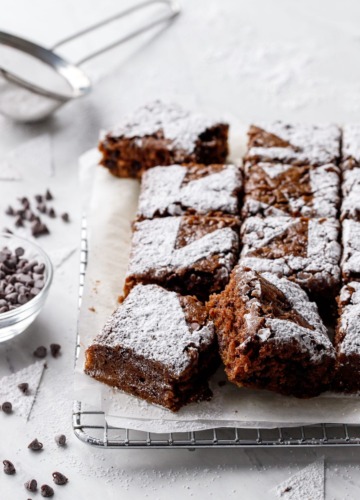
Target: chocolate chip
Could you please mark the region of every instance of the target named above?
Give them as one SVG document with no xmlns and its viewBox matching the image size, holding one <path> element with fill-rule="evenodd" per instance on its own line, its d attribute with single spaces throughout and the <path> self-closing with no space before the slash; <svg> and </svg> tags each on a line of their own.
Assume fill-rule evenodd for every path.
<svg viewBox="0 0 360 500">
<path fill-rule="evenodd" d="M 34 356 L 40 359 L 41 359 L 45 358 L 47 354 L 47 350 L 45 346 L 38 346 L 33 353 Z"/>
<path fill-rule="evenodd" d="M 20 391 L 24 394 L 28 394 L 29 386 L 29 384 L 24 382 L 25 383 L 22 383 L 18 384 L 18 387 Z"/>
<path fill-rule="evenodd" d="M 49 230 L 45 224 L 44 224 L 39 220 L 38 220 L 34 222 L 31 228 L 32 235 L 37 238 L 38 237 L 44 235 L 49 234 Z"/>
<path fill-rule="evenodd" d="M 20 247 L 19 247 L 15 249 L 15 254 L 18 258 L 19 257 L 23 256 L 25 252 L 24 248 Z"/>
<path fill-rule="evenodd" d="M 27 447 L 33 451 L 41 451 L 43 448 L 43 444 L 40 442 L 35 438 Z"/>
<path fill-rule="evenodd" d="M 3 469 L 5 474 L 10 475 L 14 475 L 16 472 L 16 470 L 13 464 L 8 460 L 3 460 L 4 469 Z"/>
<path fill-rule="evenodd" d="M 3 231 L 5 233 L 9 234 L 13 234 L 13 231 L 8 228 L 4 228 Z"/>
<path fill-rule="evenodd" d="M 69 220 L 69 214 L 66 212 L 62 214 L 61 217 L 64 222 L 69 222 L 70 218 Z"/>
<path fill-rule="evenodd" d="M 47 210 L 46 205 L 43 203 L 42 203 L 37 206 L 37 210 L 41 213 L 45 214 Z"/>
<path fill-rule="evenodd" d="M 20 293 L 18 296 L 18 302 L 21 306 L 22 305 L 28 302 L 30 299 L 29 295 L 25 293 Z"/>
<path fill-rule="evenodd" d="M 6 414 L 11 414 L 12 412 L 12 403 L 10 402 L 4 402 L 1 407 L 2 411 Z"/>
<path fill-rule="evenodd" d="M 50 218 L 54 218 L 56 217 L 56 213 L 54 209 L 55 208 L 50 208 L 48 212 L 48 214 Z"/>
<path fill-rule="evenodd" d="M 55 343 L 51 343 L 50 346 L 51 355 L 55 358 L 60 354 L 61 346 L 61 345 Z"/>
<path fill-rule="evenodd" d="M 18 227 L 23 227 L 24 223 L 23 225 L 23 220 L 21 216 L 19 216 L 16 220 L 15 222 L 15 226 Z"/>
<path fill-rule="evenodd" d="M 66 476 L 59 472 L 53 472 L 52 474 L 54 483 L 58 485 L 64 485 L 68 482 L 68 478 Z"/>
<path fill-rule="evenodd" d="M 64 446 L 66 445 L 66 436 L 64 434 L 60 434 L 56 436 L 55 437 L 55 441 L 58 445 L 63 447 Z"/>
<path fill-rule="evenodd" d="M 48 188 L 45 194 L 45 199 L 48 201 L 53 200 L 53 196 L 49 189 Z"/>
<path fill-rule="evenodd" d="M 37 203 L 41 204 L 43 201 L 43 196 L 39 194 L 35 195 L 34 197 Z"/>
<path fill-rule="evenodd" d="M 15 215 L 15 213 L 14 209 L 10 206 L 9 205 L 5 211 L 5 214 L 11 216 Z"/>
<path fill-rule="evenodd" d="M 45 484 L 41 486 L 41 495 L 44 497 L 48 497 L 46 498 L 53 497 L 54 493 L 54 491 L 50 486 Z"/>
<path fill-rule="evenodd" d="M 36 492 L 37 490 L 37 481 L 34 479 L 30 479 L 32 480 L 27 481 L 24 485 L 27 490 L 32 492 Z"/>
<path fill-rule="evenodd" d="M 41 274 L 43 274 L 45 270 L 45 263 L 44 265 L 43 263 L 38 265 L 33 268 L 34 273 Z"/>
</svg>

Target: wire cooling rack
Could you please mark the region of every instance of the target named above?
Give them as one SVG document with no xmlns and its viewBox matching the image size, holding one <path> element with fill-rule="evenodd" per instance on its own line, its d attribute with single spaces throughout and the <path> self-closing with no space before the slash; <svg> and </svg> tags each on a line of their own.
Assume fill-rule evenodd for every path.
<svg viewBox="0 0 360 500">
<path fill-rule="evenodd" d="M 295 447 L 318 446 L 360 446 L 360 425 L 332 424 L 322 424 L 287 428 L 261 429 L 233 428 L 220 428 L 203 431 L 169 433 L 159 434 L 133 430 L 111 426 L 107 423 L 104 412 L 92 410 L 80 401 L 75 401 L 73 409 L 73 427 L 75 435 L 83 442 L 93 446 L 114 449 L 137 448 L 168 449 L 183 448 L 191 450 L 203 448 L 233 448 L 256 447 Z M 88 253 L 86 219 L 84 219 L 82 228 L 80 262 L 79 307 L 80 307 L 83 293 Z M 77 335 L 76 358 L 78 358 L 80 347 L 80 339 Z"/>
</svg>

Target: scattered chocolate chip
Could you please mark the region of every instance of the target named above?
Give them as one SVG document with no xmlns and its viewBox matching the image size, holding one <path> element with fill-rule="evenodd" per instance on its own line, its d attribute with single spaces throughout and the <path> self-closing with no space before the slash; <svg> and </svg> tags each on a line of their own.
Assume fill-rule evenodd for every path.
<svg viewBox="0 0 360 500">
<path fill-rule="evenodd" d="M 45 346 L 38 346 L 33 353 L 34 356 L 40 359 L 41 359 L 45 358 L 47 354 L 47 350 Z"/>
<path fill-rule="evenodd" d="M 37 237 L 51 233 L 49 231 L 49 230 L 46 225 L 41 222 L 39 218 L 38 220 L 34 222 L 31 228 L 32 235 L 35 237 Z"/>
<path fill-rule="evenodd" d="M 13 464 L 13 463 L 8 460 L 3 460 L 4 469 L 3 469 L 5 474 L 10 475 L 14 475 L 16 472 L 16 470 Z"/>
<path fill-rule="evenodd" d="M 62 434 L 58 434 L 60 435 L 55 436 L 55 442 L 60 446 L 65 446 L 66 444 L 66 436 Z"/>
<path fill-rule="evenodd" d="M 68 478 L 66 476 L 59 472 L 55 472 L 53 473 L 52 474 L 54 483 L 58 485 L 64 485 L 68 482 Z"/>
<path fill-rule="evenodd" d="M 44 497 L 48 497 L 46 498 L 53 497 L 54 493 L 54 491 L 50 486 L 45 484 L 41 486 L 41 495 Z"/>
<path fill-rule="evenodd" d="M 6 414 L 11 414 L 12 412 L 12 403 L 10 402 L 4 402 L 1 407 L 2 411 Z"/>
<path fill-rule="evenodd" d="M 45 199 L 48 201 L 53 200 L 53 196 L 50 191 L 48 188 L 45 194 Z"/>
<path fill-rule="evenodd" d="M 23 220 L 21 216 L 19 216 L 16 220 L 15 222 L 15 226 L 18 227 L 23 227 L 24 223 L 23 225 Z"/>
<path fill-rule="evenodd" d="M 43 201 L 43 196 L 39 194 L 38 194 L 34 196 L 35 199 L 38 204 L 41 204 Z"/>
<path fill-rule="evenodd" d="M 27 490 L 32 492 L 36 492 L 37 490 L 37 481 L 34 479 L 30 479 L 32 480 L 27 481 L 24 485 Z"/>
<path fill-rule="evenodd" d="M 12 216 L 16 214 L 15 213 L 14 209 L 10 206 L 9 205 L 5 211 L 5 214 L 8 215 Z"/>
<path fill-rule="evenodd" d="M 17 385 L 19 386 L 18 387 L 20 391 L 24 394 L 28 394 L 29 388 L 29 384 L 27 383 L 21 383 Z"/>
<path fill-rule="evenodd" d="M 40 442 L 35 438 L 27 447 L 33 451 L 41 451 L 43 448 L 43 444 Z"/>
<path fill-rule="evenodd" d="M 40 204 L 36 206 L 38 207 L 36 207 L 39 212 L 45 214 L 47 211 L 46 205 L 43 203 Z"/>
<path fill-rule="evenodd" d="M 55 358 L 60 354 L 61 346 L 61 345 L 55 343 L 51 343 L 50 346 L 51 355 Z"/>
<path fill-rule="evenodd" d="M 55 208 L 51 208 L 48 210 L 48 214 L 50 218 L 54 218 L 56 217 L 56 213 L 54 209 Z"/>
<path fill-rule="evenodd" d="M 69 222 L 70 218 L 69 220 L 69 214 L 66 212 L 62 214 L 61 217 L 64 222 Z"/>
<path fill-rule="evenodd" d="M 12 232 L 9 228 L 5 228 L 4 227 L 3 232 L 9 234 L 13 234 L 13 230 Z"/>
</svg>

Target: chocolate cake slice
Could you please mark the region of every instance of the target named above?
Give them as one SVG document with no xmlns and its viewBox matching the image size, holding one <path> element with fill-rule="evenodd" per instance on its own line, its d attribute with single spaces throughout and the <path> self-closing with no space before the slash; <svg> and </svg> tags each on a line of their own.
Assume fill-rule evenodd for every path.
<svg viewBox="0 0 360 500">
<path fill-rule="evenodd" d="M 338 298 L 339 315 L 334 342 L 336 350 L 336 372 L 334 382 L 334 389 L 346 392 L 356 392 L 360 391 L 360 282 L 351 282 L 343 287 Z"/>
<path fill-rule="evenodd" d="M 360 167 L 354 167 L 348 170 L 344 170 L 343 174 L 342 191 L 343 198 L 341 208 L 341 220 L 348 219 L 352 219 L 360 222 Z"/>
<path fill-rule="evenodd" d="M 156 285 L 137 285 L 106 323 L 101 333 L 86 350 L 85 373 L 102 382 L 152 403 L 160 405 L 173 411 L 178 411 L 184 404 L 211 398 L 211 392 L 208 386 L 208 378 L 217 368 L 219 361 L 213 324 L 208 318 L 206 308 L 193 297 L 183 296 L 167 291 Z"/>
<path fill-rule="evenodd" d="M 210 293 L 220 291 L 228 281 L 230 273 L 237 261 L 239 249 L 239 221 L 236 217 L 228 216 L 217 217 L 197 216 L 184 216 L 180 217 L 167 217 L 141 221 L 135 223 L 129 264 L 124 291 L 126 295 L 137 284 L 157 284 L 167 289 L 176 291 L 184 295 L 195 295 L 201 300 L 206 300 Z"/>
<path fill-rule="evenodd" d="M 266 216 L 291 216 L 295 217 L 304 216 L 314 218 L 325 217 L 329 218 L 336 217 L 340 203 L 339 189 L 340 185 L 339 167 L 332 164 L 316 167 L 308 165 L 302 166 L 287 164 L 259 162 L 255 164 L 246 163 L 245 168 L 245 197 L 242 212 L 244 218 L 255 215 Z"/>
<path fill-rule="evenodd" d="M 309 293 L 310 297 L 320 305 L 324 304 L 329 306 L 329 299 L 335 301 L 340 285 L 340 270 L 339 265 L 341 250 L 338 240 L 340 227 L 338 221 L 334 219 L 318 219 L 283 217 L 249 217 L 244 223 L 241 230 L 243 247 L 240 261 L 244 266 L 259 271 L 266 271 L 274 273 L 282 277 L 287 277 L 297 283 Z"/>
<path fill-rule="evenodd" d="M 230 381 L 240 386 L 269 390 L 302 398 L 316 396 L 328 388 L 333 376 L 335 361 L 334 349 L 328 337 L 326 328 L 320 318 L 316 304 L 310 301 L 304 291 L 295 283 L 270 273 L 260 273 L 238 265 L 232 272 L 230 281 L 223 292 L 212 296 L 208 304 L 210 317 L 214 322 L 218 338 L 220 354 L 224 364 L 226 373 Z"/>
<path fill-rule="evenodd" d="M 203 164 L 220 164 L 224 163 L 228 154 L 228 124 L 204 116 L 198 113 L 192 113 L 175 104 L 166 104 L 159 101 L 155 101 L 136 110 L 132 115 L 124 117 L 113 129 L 104 134 L 100 141 L 99 148 L 103 155 L 100 163 L 114 175 L 120 177 L 140 178 L 143 172 L 152 167 L 164 165 L 196 163 Z"/>
<path fill-rule="evenodd" d="M 174 165 L 166 167 L 156 167 L 145 172 L 142 178 L 137 216 L 139 220 L 167 216 L 196 214 L 201 215 L 218 215 L 229 214 L 236 215 L 239 211 L 239 199 L 242 186 L 242 178 L 239 166 L 230 165 L 194 165 L 188 166 Z"/>
<path fill-rule="evenodd" d="M 342 241 L 343 249 L 341 261 L 341 270 L 343 281 L 346 283 L 352 281 L 360 281 L 360 222 L 349 219 L 350 220 L 344 220 L 342 224 Z"/>
<path fill-rule="evenodd" d="M 340 156 L 340 149 L 341 131 L 335 124 L 323 125 L 291 124 L 278 121 L 273 123 L 256 125 L 251 125 L 248 134 L 248 150 L 246 156 L 246 160 L 253 162 L 272 162 L 287 163 L 301 165 L 323 165 L 331 163 L 337 164 Z"/>
</svg>

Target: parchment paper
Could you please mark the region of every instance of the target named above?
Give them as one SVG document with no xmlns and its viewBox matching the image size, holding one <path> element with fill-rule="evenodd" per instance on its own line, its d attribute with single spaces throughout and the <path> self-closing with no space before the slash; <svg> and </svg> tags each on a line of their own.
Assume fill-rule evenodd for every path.
<svg viewBox="0 0 360 500">
<path fill-rule="evenodd" d="M 80 171 L 83 199 L 83 206 L 87 216 L 89 244 L 88 265 L 82 304 L 79 319 L 79 329 L 81 348 L 75 371 L 75 398 L 105 412 L 110 425 L 157 433 L 200 430 L 218 427 L 288 427 L 307 424 L 324 423 L 337 423 L 360 424 L 360 397 L 327 393 L 309 400 L 301 400 L 269 392 L 238 388 L 227 381 L 222 368 L 215 374 L 210 383 L 214 395 L 211 401 L 188 405 L 176 414 L 111 388 L 94 380 L 83 373 L 84 351 L 94 337 L 100 332 L 103 325 L 117 305 L 117 298 L 121 293 L 129 255 L 131 232 L 131 222 L 135 215 L 140 184 L 134 180 L 118 179 L 110 175 L 104 168 L 97 166 L 99 154 L 93 149 L 80 158 Z M 241 144 L 240 138 L 245 138 L 241 130 L 237 132 L 232 143 Z M 240 151 L 233 148 L 233 157 L 239 157 Z"/>
</svg>

